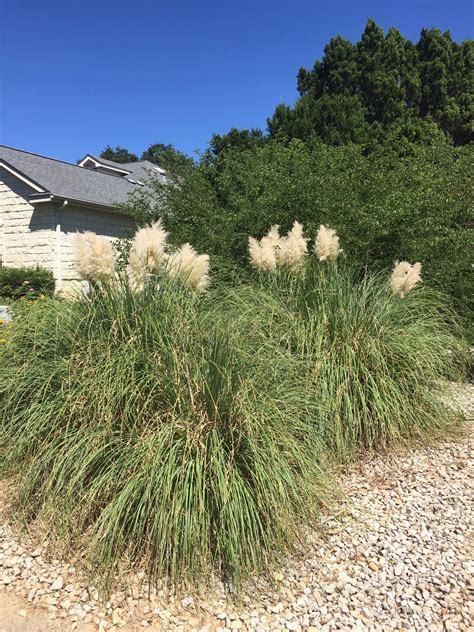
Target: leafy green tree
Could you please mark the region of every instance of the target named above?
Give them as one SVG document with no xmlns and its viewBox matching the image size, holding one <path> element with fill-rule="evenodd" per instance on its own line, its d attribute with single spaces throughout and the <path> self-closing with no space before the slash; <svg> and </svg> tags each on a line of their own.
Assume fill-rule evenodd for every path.
<svg viewBox="0 0 474 632">
<path fill-rule="evenodd" d="M 222 152 L 231 148 L 248 149 L 255 145 L 260 145 L 265 141 L 265 137 L 262 131 L 256 128 L 248 129 L 243 129 L 231 128 L 228 133 L 221 135 L 217 134 L 213 134 L 209 143 L 209 147 L 205 154 L 205 160 L 213 160 L 219 157 Z"/>
<path fill-rule="evenodd" d="M 225 276 L 234 269 L 244 272 L 248 267 L 247 239 L 249 235 L 262 237 L 271 225 L 277 223 L 287 232 L 295 218 L 304 224 L 306 234 L 313 238 L 321 222 L 338 230 L 347 258 L 359 265 L 389 269 L 397 258 L 422 262 L 425 281 L 449 293 L 460 312 L 467 315 L 471 299 L 468 285 L 471 272 L 471 248 L 472 238 L 470 181 L 472 170 L 472 146 L 454 148 L 432 122 L 424 131 L 426 145 L 410 143 L 405 135 L 402 153 L 396 127 L 392 141 L 382 145 L 375 143 L 370 152 L 355 144 L 334 147 L 315 141 L 294 140 L 283 143 L 273 140 L 246 150 L 230 149 L 220 156 L 218 165 L 202 162 L 177 188 L 158 185 L 148 200 L 135 201 L 135 210 L 143 220 L 161 216 L 177 242 L 189 241 L 200 250 L 210 253 L 215 274 Z"/>
<path fill-rule="evenodd" d="M 172 172 L 179 171 L 186 169 L 192 168 L 194 164 L 194 160 L 184 153 L 178 150 L 171 144 L 156 143 L 151 145 L 142 153 L 141 160 L 147 160 L 163 168 Z"/>
<path fill-rule="evenodd" d="M 132 162 L 138 161 L 138 156 L 130 152 L 126 149 L 118 146 L 114 149 L 109 145 L 100 153 L 100 157 L 109 160 L 122 164 Z"/>
</svg>

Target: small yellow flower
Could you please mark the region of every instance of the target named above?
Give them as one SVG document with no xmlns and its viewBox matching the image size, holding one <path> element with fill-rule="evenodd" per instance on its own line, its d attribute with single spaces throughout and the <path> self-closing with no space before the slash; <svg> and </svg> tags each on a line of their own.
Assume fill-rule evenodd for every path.
<svg viewBox="0 0 474 632">
<path fill-rule="evenodd" d="M 40 293 L 38 298 L 40 299 L 38 300 L 45 300 L 46 298 L 46 296 L 42 293 Z"/>
<path fill-rule="evenodd" d="M 4 325 L 4 320 L 2 319 L 0 319 L 0 326 Z"/>
<path fill-rule="evenodd" d="M 0 344 L 6 343 L 6 338 L 0 338 Z"/>
</svg>

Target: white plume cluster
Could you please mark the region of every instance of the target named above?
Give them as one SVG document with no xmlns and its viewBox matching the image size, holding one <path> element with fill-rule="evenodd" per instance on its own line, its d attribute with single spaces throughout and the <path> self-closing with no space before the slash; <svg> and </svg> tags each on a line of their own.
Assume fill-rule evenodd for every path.
<svg viewBox="0 0 474 632">
<path fill-rule="evenodd" d="M 165 258 L 165 250 L 168 233 L 164 229 L 161 220 L 154 224 L 138 230 L 134 237 L 131 248 L 128 261 L 127 272 L 131 289 L 135 292 L 139 292 L 143 290 L 145 283 L 148 274 L 157 274 L 160 270 Z"/>
<path fill-rule="evenodd" d="M 135 235 L 130 252 L 127 270 L 130 286 L 133 292 L 142 292 L 148 276 L 163 272 L 173 278 L 180 278 L 188 287 L 199 292 L 207 286 L 209 278 L 209 256 L 198 254 L 191 245 L 187 243 L 171 254 L 166 254 L 167 239 L 168 235 L 160 220 L 154 224 L 141 229 Z"/>
<path fill-rule="evenodd" d="M 192 289 L 197 291 L 201 291 L 207 286 L 209 279 L 209 256 L 205 254 L 200 256 L 189 243 L 185 243 L 168 257 L 166 270 L 170 277 L 175 278 L 179 278 Z"/>
<path fill-rule="evenodd" d="M 272 244 L 268 239 L 264 238 L 260 241 L 252 237 L 249 237 L 249 252 L 251 264 L 256 268 L 265 272 L 272 272 L 276 267 L 277 263 L 275 249 Z"/>
<path fill-rule="evenodd" d="M 404 298 L 421 280 L 421 269 L 422 265 L 418 262 L 412 265 L 406 261 L 396 262 L 396 263 L 392 272 L 390 283 L 390 287 L 393 294 L 397 295 L 401 298 Z"/>
<path fill-rule="evenodd" d="M 279 225 L 273 225 L 267 234 L 259 241 L 253 237 L 249 237 L 249 255 L 251 264 L 256 268 L 265 272 L 270 272 L 276 269 L 277 266 L 285 266 L 291 269 L 296 268 L 307 252 L 307 243 L 308 239 L 304 237 L 302 224 L 295 221 L 291 230 L 284 236 L 279 236 Z"/>
<path fill-rule="evenodd" d="M 323 225 L 321 225 L 317 233 L 315 241 L 315 251 L 316 255 L 320 261 L 327 261 L 332 264 L 342 252 L 339 246 L 339 238 L 335 230 L 327 228 Z"/>
<path fill-rule="evenodd" d="M 86 232 L 81 234 L 76 235 L 74 245 L 77 269 L 82 278 L 91 282 L 104 284 L 112 282 L 115 276 L 115 268 L 116 264 L 112 242 L 105 237 L 101 237 L 92 232 Z"/>
</svg>

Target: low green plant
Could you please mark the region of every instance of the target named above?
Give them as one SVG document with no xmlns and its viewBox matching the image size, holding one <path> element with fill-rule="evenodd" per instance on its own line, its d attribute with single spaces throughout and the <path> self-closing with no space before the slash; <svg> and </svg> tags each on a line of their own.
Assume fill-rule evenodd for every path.
<svg viewBox="0 0 474 632">
<path fill-rule="evenodd" d="M 3 473 L 15 474 L 20 485 L 19 508 L 27 521 L 40 515 L 59 531 L 85 545 L 93 571 L 104 578 L 106 588 L 118 566 L 145 567 L 150 580 L 165 579 L 176 586 L 188 583 L 195 587 L 213 574 L 236 587 L 253 573 L 270 568 L 301 535 L 302 526 L 312 524 L 329 497 L 319 441 L 307 422 L 309 405 L 301 389 L 299 359 L 277 348 L 261 329 L 248 335 L 225 321 L 220 302 L 191 291 L 178 281 L 159 275 L 134 294 L 123 280 L 72 302 L 46 301 L 39 315 L 25 309 L 14 321 L 4 350 L 9 362 L 0 361 L 0 406 Z"/>
<path fill-rule="evenodd" d="M 0 296 L 2 301 L 8 301 L 17 300 L 21 298 L 27 298 L 31 300 L 35 300 L 41 297 L 53 295 L 55 287 L 54 277 L 51 271 L 45 269 L 40 267 L 31 268 L 25 267 L 18 268 L 8 267 L 0 267 Z"/>
</svg>

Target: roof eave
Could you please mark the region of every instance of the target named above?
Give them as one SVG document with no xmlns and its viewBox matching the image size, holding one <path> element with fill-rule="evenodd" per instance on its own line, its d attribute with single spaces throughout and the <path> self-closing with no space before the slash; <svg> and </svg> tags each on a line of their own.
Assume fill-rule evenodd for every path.
<svg viewBox="0 0 474 632">
<path fill-rule="evenodd" d="M 46 189 L 42 185 L 31 178 L 14 166 L 2 158 L 0 158 L 0 167 L 4 169 L 10 173 L 15 177 L 21 180 L 31 188 L 42 194 L 47 193 Z"/>
<path fill-rule="evenodd" d="M 87 200 L 83 200 L 49 193 L 38 194 L 29 195 L 29 201 L 33 204 L 46 203 L 55 201 L 62 202 L 66 202 L 85 208 L 107 211 L 108 212 L 117 213 L 130 216 L 130 213 L 120 207 Z"/>
</svg>

